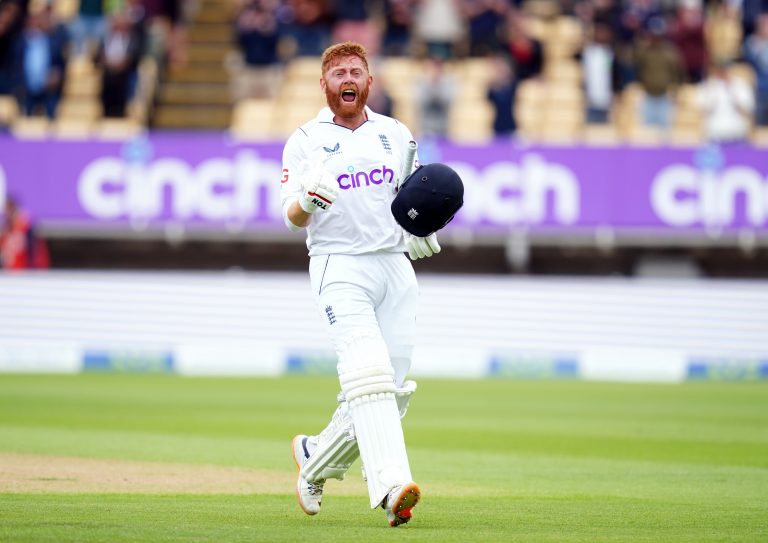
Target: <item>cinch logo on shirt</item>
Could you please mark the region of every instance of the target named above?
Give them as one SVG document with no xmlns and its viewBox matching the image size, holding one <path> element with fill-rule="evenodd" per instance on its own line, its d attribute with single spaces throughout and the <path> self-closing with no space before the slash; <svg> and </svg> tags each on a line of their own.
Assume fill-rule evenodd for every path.
<svg viewBox="0 0 768 543">
<path fill-rule="evenodd" d="M 354 167 L 349 165 L 348 169 L 349 173 L 342 174 L 337 179 L 338 185 L 342 190 L 346 190 L 363 186 L 370 186 L 371 184 L 378 185 L 385 183 L 393 183 L 395 172 L 384 164 L 381 168 L 375 168 L 367 172 L 363 171 L 354 173 Z"/>
</svg>

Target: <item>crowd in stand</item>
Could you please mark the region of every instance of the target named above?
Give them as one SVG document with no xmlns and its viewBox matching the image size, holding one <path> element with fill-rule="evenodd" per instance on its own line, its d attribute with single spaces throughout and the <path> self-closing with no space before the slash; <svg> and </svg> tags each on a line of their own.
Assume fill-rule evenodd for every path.
<svg viewBox="0 0 768 543">
<path fill-rule="evenodd" d="M 128 103 L 136 88 L 139 62 L 146 55 L 163 62 L 180 55 L 181 46 L 175 46 L 174 36 L 178 29 L 183 28 L 179 0 L 80 0 L 77 11 L 71 18 L 61 21 L 57 13 L 55 0 L 0 0 L 0 94 L 17 96 L 22 113 L 28 116 L 41 111 L 51 119 L 56 117 L 57 107 L 62 97 L 69 62 L 78 57 L 89 59 L 96 67 L 101 77 L 100 96 L 104 117 L 124 117 Z"/>
<path fill-rule="evenodd" d="M 724 141 L 744 139 L 753 124 L 768 126 L 768 0 L 574 0 L 548 3 L 561 15 L 570 16 L 580 23 L 583 38 L 574 54 L 582 69 L 586 123 L 607 123 L 615 99 L 631 84 L 640 85 L 644 94 L 641 116 L 644 123 L 663 129 L 669 128 L 673 115 L 675 90 L 683 84 L 699 86 L 698 100 L 708 138 Z M 494 67 L 487 98 L 496 111 L 493 129 L 497 135 L 514 134 L 517 127 L 514 111 L 516 91 L 522 81 L 541 76 L 546 56 L 541 38 L 530 31 L 529 3 L 511 0 L 374 0 L 363 2 L 340 0 L 242 0 L 236 22 L 238 39 L 248 68 L 255 74 L 274 68 L 294 55 L 319 55 L 330 42 L 350 39 L 363 43 L 374 56 L 413 56 L 427 61 L 415 95 L 423 134 L 446 135 L 446 115 L 456 97 L 457 82 L 442 67 L 446 61 L 471 57 L 490 57 Z M 713 18 L 732 19 L 741 30 L 742 45 L 734 54 L 722 56 L 706 32 L 706 23 Z M 754 80 L 733 77 L 728 67 L 734 62 L 749 63 L 753 70 Z M 277 86 L 269 84 L 262 95 L 269 95 Z"/>
<path fill-rule="evenodd" d="M 494 66 L 486 97 L 496 112 L 493 128 L 497 135 L 513 135 L 518 127 L 513 108 L 520 83 L 541 76 L 547 56 L 541 36 L 530 30 L 531 5 L 546 6 L 580 23 L 581 39 L 573 55 L 582 68 L 586 123 L 608 123 L 614 101 L 632 83 L 643 89 L 642 119 L 650 126 L 668 127 L 673 114 L 675 89 L 684 83 L 701 86 L 700 102 L 709 135 L 716 139 L 741 139 L 752 124 L 768 126 L 768 0 L 576 0 L 553 2 L 527 0 L 235 0 L 233 30 L 242 58 L 234 88 L 235 99 L 275 96 L 284 64 L 297 56 L 318 56 L 331 43 L 350 39 L 364 44 L 374 58 L 405 56 L 425 59 L 426 67 L 419 81 L 402 83 L 418 86 L 417 99 L 423 130 L 436 136 L 445 135 L 447 112 L 457 97 L 458 83 L 445 68 L 445 63 L 464 58 L 488 57 Z M 25 114 L 41 109 L 54 118 L 66 75 L 66 61 L 74 55 L 89 55 L 102 72 L 101 99 L 105 116 L 122 116 L 136 84 L 137 65 L 144 54 L 157 58 L 160 64 L 184 61 L 183 27 L 187 0 L 81 0 L 75 17 L 65 22 L 56 21 L 50 0 L 0 0 L 0 94 L 15 94 Z M 738 21 L 742 38 L 740 50 L 728 57 L 718 56 L 705 31 L 707 21 L 722 17 Z M 731 77 L 728 67 L 733 62 L 749 63 L 754 73 L 751 81 Z M 382 93 L 371 98 L 382 108 L 391 108 L 391 98 Z"/>
</svg>

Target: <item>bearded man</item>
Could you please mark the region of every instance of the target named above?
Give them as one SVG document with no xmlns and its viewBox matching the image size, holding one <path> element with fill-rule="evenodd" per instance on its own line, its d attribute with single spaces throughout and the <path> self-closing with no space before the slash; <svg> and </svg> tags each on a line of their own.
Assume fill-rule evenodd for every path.
<svg viewBox="0 0 768 543">
<path fill-rule="evenodd" d="M 297 489 L 298 504 L 308 516 L 319 513 L 326 479 L 341 479 L 354 461 L 361 457 L 372 509 L 383 507 L 391 527 L 408 522 L 422 493 L 411 474 L 401 422 L 416 384 L 406 380 L 416 336 L 417 283 L 413 267 L 403 253 L 408 252 L 412 259 L 432 256 L 441 250 L 434 233 L 421 237 L 406 233 L 394 218 L 390 208 L 400 182 L 412 172 L 415 160 L 413 136 L 407 127 L 395 119 L 373 112 L 365 103 L 375 79 L 370 75 L 366 51 L 359 43 L 347 42 L 329 47 L 322 56 L 320 85 L 329 105 L 291 135 L 284 148 L 281 192 L 282 212 L 286 226 L 293 231 L 306 230 L 311 288 L 318 310 L 338 357 L 337 367 L 341 389 L 338 406 L 327 427 L 316 435 L 297 435 L 293 441 L 293 456 L 299 470 Z"/>
</svg>

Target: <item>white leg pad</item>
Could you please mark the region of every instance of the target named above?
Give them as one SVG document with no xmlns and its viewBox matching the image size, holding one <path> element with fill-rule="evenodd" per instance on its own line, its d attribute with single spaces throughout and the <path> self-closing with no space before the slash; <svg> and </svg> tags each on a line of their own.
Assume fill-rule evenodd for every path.
<svg viewBox="0 0 768 543">
<path fill-rule="evenodd" d="M 313 483 L 331 478 L 342 480 L 349 468 L 359 455 L 358 448 L 346 402 L 342 402 L 338 407 L 329 424 L 314 440 L 317 446 L 302 468 L 302 476 Z"/>
<path fill-rule="evenodd" d="M 395 392 L 394 375 L 385 344 L 381 338 L 371 337 L 357 338 L 345 348 L 339 362 L 339 375 L 342 391 L 349 407 L 349 414 L 354 427 L 359 449 L 366 471 L 371 508 L 377 507 L 393 487 L 411 481 L 411 476 Z"/>
<path fill-rule="evenodd" d="M 302 476 L 312 483 L 332 478 L 343 480 L 345 474 L 360 455 L 357 441 L 348 411 L 348 406 L 341 393 L 339 399 L 340 403 L 329 424 L 319 435 L 310 439 L 316 446 L 309 458 L 302 468 Z M 395 389 L 395 397 L 401 419 L 405 416 L 413 393 L 417 387 L 415 381 L 406 381 L 403 386 Z M 363 467 L 363 478 L 367 478 Z"/>
</svg>

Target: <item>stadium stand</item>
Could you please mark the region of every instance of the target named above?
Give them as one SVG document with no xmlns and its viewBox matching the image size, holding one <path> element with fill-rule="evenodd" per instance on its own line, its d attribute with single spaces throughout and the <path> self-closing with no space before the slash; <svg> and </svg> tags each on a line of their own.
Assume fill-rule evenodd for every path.
<svg viewBox="0 0 768 543">
<path fill-rule="evenodd" d="M 227 129 L 230 125 L 232 104 L 229 92 L 229 74 L 226 68 L 226 59 L 233 49 L 232 22 L 236 8 L 231 0 L 204 0 L 189 7 L 185 23 L 186 31 L 184 36 L 182 61 L 163 63 L 157 66 L 160 72 L 156 79 L 158 86 L 153 110 L 148 120 L 151 126 L 158 129 L 213 130 Z"/>
<path fill-rule="evenodd" d="M 284 76 L 274 97 L 247 97 L 235 101 L 231 93 L 234 59 L 238 54 L 232 25 L 240 5 L 232 0 L 204 0 L 193 3 L 184 3 L 185 31 L 183 62 L 168 62 L 151 50 L 141 61 L 136 91 L 124 120 L 105 119 L 99 104 L 100 80 L 98 67 L 86 56 L 73 56 L 68 62 L 66 83 L 56 120 L 49 123 L 22 118 L 10 95 L 0 96 L 0 123 L 20 137 L 43 137 L 49 135 L 66 138 L 131 135 L 143 128 L 199 130 L 229 130 L 233 137 L 258 141 L 283 138 L 324 103 L 318 87 L 318 56 L 292 56 L 290 45 L 281 46 Z M 674 96 L 674 120 L 668 134 L 643 126 L 638 110 L 645 96 L 635 83 L 629 80 L 615 97 L 608 126 L 594 126 L 586 122 L 582 67 L 577 59 L 590 23 L 580 12 L 567 9 L 572 4 L 543 0 L 529 0 L 517 3 L 528 18 L 526 25 L 532 36 L 543 44 L 544 64 L 540 77 L 520 83 L 514 108 L 519 137 L 533 142 L 652 145 L 656 144 L 687 145 L 701 143 L 704 138 L 693 83 L 684 84 Z M 493 137 L 493 110 L 486 96 L 491 70 L 489 58 L 459 56 L 449 60 L 448 68 L 461 84 L 450 114 L 448 138 L 463 143 L 484 143 Z M 744 37 L 737 11 L 729 11 L 716 2 L 705 2 L 705 30 L 710 58 L 735 60 L 731 71 L 755 87 L 755 71 L 740 58 Z M 422 69 L 424 47 L 413 44 L 414 55 L 376 58 L 375 73 L 392 98 L 394 114 L 419 133 L 418 116 L 409 84 Z M 71 21 L 78 11 L 79 0 L 54 0 L 54 11 L 61 22 Z M 750 137 L 756 144 L 766 140 L 761 127 L 754 127 Z M 290 12 L 290 2 L 278 2 L 283 17 Z"/>
<path fill-rule="evenodd" d="M 279 48 L 281 77 L 273 97 L 253 96 L 235 99 L 231 88 L 241 62 L 233 25 L 242 3 L 237 0 L 202 0 L 183 3 L 183 52 L 172 55 L 161 48 L 172 46 L 167 36 L 148 46 L 139 66 L 136 90 L 123 118 L 106 118 L 100 101 L 101 81 L 99 67 L 90 56 L 69 55 L 64 93 L 55 119 L 25 117 L 12 94 L 0 95 L 0 126 L 20 139 L 61 139 L 126 140 L 148 130 L 223 131 L 234 139 L 247 142 L 280 142 L 325 104 L 318 86 L 320 53 L 296 56 L 295 36 L 285 34 Z M 697 104 L 697 83 L 683 82 L 674 93 L 674 116 L 668 132 L 644 125 L 640 113 L 645 92 L 630 77 L 615 91 L 606 123 L 587 122 L 585 76 L 579 54 L 588 40 L 592 18 L 579 10 L 591 1 L 565 3 L 543 0 L 509 2 L 529 16 L 525 28 L 542 44 L 543 60 L 541 74 L 519 82 L 513 110 L 518 129 L 513 138 L 523 144 L 657 147 L 695 147 L 705 143 L 702 113 Z M 447 138 L 459 144 L 481 145 L 493 139 L 494 110 L 486 95 L 495 70 L 492 56 L 468 57 L 468 44 L 457 44 L 455 56 L 446 60 L 446 69 L 459 83 L 449 118 Z M 574 273 L 627 273 L 641 248 L 625 248 L 565 247 L 557 241 L 532 247 L 521 268 L 546 272 L 569 268 Z M 410 43 L 402 56 L 383 56 L 372 59 L 374 74 L 392 100 L 394 114 L 420 136 L 419 116 L 412 83 L 425 69 L 425 44 Z M 757 79 L 753 68 L 743 60 L 741 48 L 745 38 L 738 11 L 728 11 L 721 2 L 703 2 L 709 57 L 733 61 L 729 70 L 755 89 Z M 93 257 L 92 266 L 115 266 L 137 262 L 136 240 L 119 244 L 61 239 L 53 242 L 59 265 L 75 265 L 92 251 L 115 258 Z M 139 267 L 204 266 L 219 249 L 202 242 L 184 244 L 177 254 L 160 258 L 164 241 L 146 241 L 147 260 Z M 287 267 L 303 267 L 303 247 L 291 248 L 287 257 L 284 243 L 263 244 L 244 255 L 241 241 L 231 243 L 231 264 L 246 261 L 248 267 L 264 266 L 266 262 L 291 260 Z M 730 247 L 701 251 L 696 257 L 713 275 L 733 272 L 728 262 L 755 258 L 748 248 Z M 471 247 L 485 271 L 509 271 L 509 247 Z M 54 0 L 56 14 L 64 23 L 76 14 L 79 0 Z M 448 250 L 443 261 L 454 271 L 466 271 L 468 260 L 462 252 Z M 749 138 L 752 145 L 768 149 L 768 127 L 753 125 Z M 275 0 L 282 20 L 289 20 L 291 1 Z M 658 251 L 671 251 L 676 256 L 693 253 L 691 248 L 657 247 Z M 500 56 L 508 56 L 503 46 L 508 27 L 499 28 Z M 752 260 L 742 271 L 768 269 L 768 265 Z M 668 9 L 674 2 L 659 2 Z M 141 4 L 143 0 L 124 0 Z"/>
</svg>

